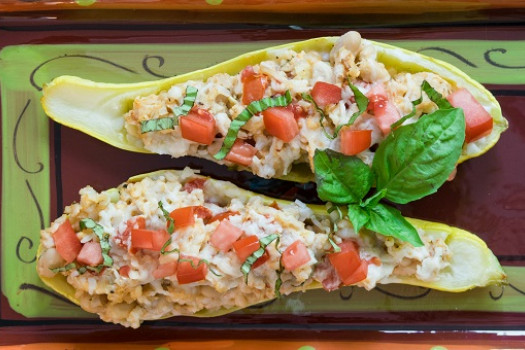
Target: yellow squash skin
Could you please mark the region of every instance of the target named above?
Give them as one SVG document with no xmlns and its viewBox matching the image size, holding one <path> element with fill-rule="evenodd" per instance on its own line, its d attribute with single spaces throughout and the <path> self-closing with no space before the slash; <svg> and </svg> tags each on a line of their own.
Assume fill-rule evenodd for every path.
<svg viewBox="0 0 525 350">
<path fill-rule="evenodd" d="M 446 237 L 445 241 L 451 251 L 452 259 L 446 273 L 441 274 L 438 280 L 431 283 L 418 280 L 412 277 L 402 277 L 390 282 L 424 287 L 449 292 L 462 292 L 477 287 L 506 283 L 506 275 L 493 253 L 481 239 L 470 232 L 443 224 L 415 219 L 408 219 L 410 223 L 418 229 L 422 229 L 427 232 L 431 231 L 442 232 Z M 53 278 L 41 277 L 42 281 L 53 290 L 76 304 L 80 304 L 76 298 L 74 288 L 66 282 L 66 277 L 61 274 L 56 274 Z M 252 192 L 240 188 L 231 183 L 202 176 L 198 176 L 214 182 L 219 181 L 224 193 L 231 198 L 236 198 L 242 201 L 256 195 Z M 238 308 L 214 310 L 213 312 L 202 310 L 194 314 L 195 317 L 212 317 L 227 314 L 238 310 Z M 135 176 L 129 179 L 128 183 L 136 182 L 146 177 L 156 177 L 163 174 L 165 170 Z M 263 198 L 265 204 L 269 205 L 274 202 L 284 206 L 290 202 L 256 194 Z M 320 205 L 307 205 L 318 215 L 328 215 L 324 206 Z M 316 282 L 311 284 L 308 289 L 322 288 L 321 284 Z M 41 245 L 38 250 L 38 259 L 42 249 Z"/>
<path fill-rule="evenodd" d="M 81 131 L 111 145 L 122 149 L 136 152 L 149 153 L 140 142 L 132 143 L 127 139 L 124 124 L 124 114 L 132 108 L 133 100 L 138 96 L 144 96 L 158 93 L 163 90 L 167 90 L 170 86 L 190 80 L 204 80 L 218 73 L 237 74 L 246 66 L 257 64 L 269 58 L 268 52 L 280 49 L 291 49 L 297 51 L 310 51 L 329 52 L 340 37 L 321 37 L 272 47 L 247 53 L 208 68 L 161 80 L 127 84 L 112 84 L 96 82 L 72 76 L 62 76 L 45 85 L 43 91 L 42 105 L 46 114 L 56 122 Z M 492 94 L 480 84 L 455 67 L 442 61 L 410 51 L 386 44 L 367 40 L 362 42 L 373 45 L 377 52 L 377 59 L 388 67 L 394 68 L 398 71 L 417 72 L 435 72 L 454 86 L 466 87 L 480 103 L 488 109 L 493 118 L 494 128 L 490 135 L 465 146 L 459 161 L 460 163 L 470 158 L 479 156 L 489 150 L 498 140 L 501 134 L 508 126 L 508 122 L 502 115 L 500 106 Z M 311 172 L 308 166 L 303 166 L 286 175 L 285 179 L 302 182 L 311 180 Z"/>
</svg>

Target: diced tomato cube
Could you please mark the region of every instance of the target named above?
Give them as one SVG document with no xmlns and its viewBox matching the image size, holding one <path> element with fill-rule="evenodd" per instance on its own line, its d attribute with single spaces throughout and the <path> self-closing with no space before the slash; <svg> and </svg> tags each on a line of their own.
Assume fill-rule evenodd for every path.
<svg viewBox="0 0 525 350">
<path fill-rule="evenodd" d="M 237 256 L 243 264 L 247 258 L 260 248 L 260 242 L 257 236 L 253 235 L 252 236 L 248 236 L 244 238 L 240 239 L 233 243 L 233 248 Z M 265 250 L 264 254 L 258 259 L 255 262 L 252 266 L 252 269 L 257 267 L 263 264 L 269 259 L 269 253 Z"/>
<path fill-rule="evenodd" d="M 103 262 L 102 252 L 100 244 L 96 242 L 91 241 L 84 244 L 78 255 L 76 259 L 79 263 L 84 264 L 90 266 L 97 266 Z"/>
<path fill-rule="evenodd" d="M 119 268 L 119 274 L 123 277 L 127 278 L 129 277 L 129 273 L 131 269 L 129 265 L 124 265 Z"/>
<path fill-rule="evenodd" d="M 356 155 L 367 149 L 371 146 L 371 138 L 372 130 L 353 130 L 348 127 L 343 127 L 340 132 L 341 142 L 341 152 L 346 155 Z"/>
<path fill-rule="evenodd" d="M 152 246 L 151 250 L 157 251 L 161 251 L 161 250 L 165 243 L 169 240 L 170 236 L 168 232 L 165 230 L 160 229 L 162 230 L 152 230 L 152 237 L 151 235 L 152 242 Z"/>
<path fill-rule="evenodd" d="M 490 134 L 493 128 L 493 118 L 466 88 L 462 88 L 457 90 L 448 96 L 447 99 L 454 107 L 463 109 L 465 117 L 466 126 L 465 135 L 466 133 L 465 142 L 467 143 L 475 141 Z"/>
<path fill-rule="evenodd" d="M 198 108 L 194 108 L 185 116 L 181 116 L 179 119 L 180 128 L 181 128 L 182 137 L 188 140 L 203 144 L 210 145 L 214 140 L 216 132 L 216 123 L 214 117 L 206 110 Z"/>
<path fill-rule="evenodd" d="M 339 102 L 342 98 L 342 90 L 339 86 L 332 84 L 324 82 L 319 81 L 315 83 L 315 84 L 311 92 L 311 96 L 318 106 L 322 108 L 330 104 L 335 104 Z"/>
<path fill-rule="evenodd" d="M 53 234 L 52 236 L 55 243 L 56 249 L 60 256 L 68 263 L 73 262 L 81 250 L 82 246 L 80 241 L 72 227 L 70 222 L 66 219 L 58 228 Z"/>
<path fill-rule="evenodd" d="M 372 88 L 368 93 L 367 96 L 369 100 L 368 110 L 373 112 L 376 121 L 383 134 L 386 135 L 391 132 L 391 125 L 395 122 L 401 118 L 400 114 L 395 105 L 395 104 L 388 99 L 385 88 L 382 84 L 375 84 Z"/>
<path fill-rule="evenodd" d="M 180 229 L 186 227 L 195 225 L 195 216 L 202 218 L 205 223 L 213 216 L 212 212 L 207 208 L 203 206 L 190 206 L 188 207 L 184 207 L 173 210 L 169 215 L 174 221 L 175 229 Z M 169 226 L 169 223 L 166 224 Z"/>
<path fill-rule="evenodd" d="M 329 260 L 343 284 L 344 285 L 348 285 L 356 283 L 366 278 L 367 269 L 361 266 L 363 263 L 362 261 L 359 255 L 359 251 L 354 242 L 350 241 L 346 241 L 339 244 L 341 252 L 328 254 Z M 359 281 L 355 279 L 362 277 Z M 367 266 L 366 262 L 364 262 L 365 265 Z M 365 272 L 363 277 L 363 271 Z"/>
<path fill-rule="evenodd" d="M 248 143 L 244 142 L 243 140 L 237 139 L 228 154 L 226 155 L 225 160 L 241 165 L 246 166 L 250 166 L 252 162 L 253 156 L 257 153 L 257 149 Z"/>
<path fill-rule="evenodd" d="M 153 247 L 153 241 L 152 236 L 154 231 L 153 230 L 143 229 L 132 229 L 131 232 L 131 248 L 138 249 L 152 249 Z"/>
<path fill-rule="evenodd" d="M 129 219 L 126 224 L 126 229 L 122 232 L 118 232 L 115 238 L 115 242 L 120 246 L 125 248 L 128 247 L 130 235 L 132 229 L 145 229 L 145 218 L 141 216 L 137 216 Z"/>
<path fill-rule="evenodd" d="M 205 178 L 196 178 L 188 181 L 184 184 L 183 189 L 184 190 L 189 193 L 196 189 L 203 189 L 204 187 L 204 185 L 207 179 Z"/>
<path fill-rule="evenodd" d="M 351 275 L 346 278 L 343 282 L 344 285 L 351 285 L 359 282 L 367 278 L 368 268 L 368 264 L 366 261 L 362 261 L 361 263 Z"/>
<path fill-rule="evenodd" d="M 155 279 L 160 279 L 162 278 L 171 276 L 176 274 L 177 270 L 178 263 L 175 259 L 175 261 L 171 261 L 167 263 L 161 264 L 159 264 L 157 268 L 153 272 L 152 274 Z"/>
<path fill-rule="evenodd" d="M 195 282 L 200 281 L 205 279 L 208 271 L 208 268 L 205 262 L 195 257 L 182 256 L 179 261 L 177 269 L 177 279 L 179 284 L 186 284 Z"/>
<path fill-rule="evenodd" d="M 174 220 L 175 229 L 183 228 L 189 226 L 193 226 L 195 222 L 194 213 L 195 211 L 193 206 L 178 208 L 170 212 L 169 216 Z"/>
<path fill-rule="evenodd" d="M 309 262 L 311 258 L 307 248 L 305 244 L 301 240 L 297 240 L 286 248 L 281 257 L 281 261 L 284 267 L 288 271 L 292 271 L 300 267 Z"/>
<path fill-rule="evenodd" d="M 220 222 L 220 223 L 212 234 L 210 240 L 211 245 L 223 252 L 226 252 L 231 249 L 233 243 L 243 234 L 242 230 L 235 226 L 228 220 L 224 220 Z"/>
<path fill-rule="evenodd" d="M 241 81 L 243 84 L 243 93 L 242 102 L 245 106 L 254 101 L 257 101 L 263 98 L 266 89 L 268 85 L 268 77 L 263 74 L 256 74 L 251 66 L 249 66 L 242 71 L 241 76 Z"/>
<path fill-rule="evenodd" d="M 299 128 L 296 121 L 294 117 L 294 113 L 285 107 L 274 107 L 266 109 L 262 112 L 263 116 L 264 125 L 266 130 L 269 134 L 278 138 L 285 142 L 289 142 L 293 140 L 299 133 Z"/>
</svg>

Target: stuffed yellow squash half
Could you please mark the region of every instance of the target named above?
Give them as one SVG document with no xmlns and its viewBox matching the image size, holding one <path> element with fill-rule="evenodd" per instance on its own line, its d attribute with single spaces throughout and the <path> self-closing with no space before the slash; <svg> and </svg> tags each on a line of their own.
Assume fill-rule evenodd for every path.
<svg viewBox="0 0 525 350">
<path fill-rule="evenodd" d="M 441 224 L 412 219 L 408 219 L 417 231 L 422 244 L 414 244 L 364 228 L 356 231 L 350 221 L 334 213 L 328 215 L 326 207 L 273 199 L 241 189 L 230 183 L 201 176 L 188 168 L 181 171 L 162 171 L 134 177 L 118 187 L 102 192 L 86 187 L 80 191 L 80 201 L 67 207 L 64 214 L 42 231 L 37 268 L 42 281 L 89 312 L 98 313 L 103 320 L 137 328 L 143 321 L 181 315 L 204 317 L 224 314 L 286 294 L 321 287 L 330 291 L 346 285 L 355 285 L 369 289 L 383 283 L 402 283 L 458 293 L 471 288 L 504 282 L 505 275 L 496 258 L 483 241 L 471 233 Z"/>
<path fill-rule="evenodd" d="M 487 90 L 451 65 L 410 51 L 364 39 L 356 32 L 350 32 L 340 37 L 323 37 L 274 47 L 245 54 L 212 67 L 162 80 L 128 84 L 105 84 L 70 76 L 58 77 L 44 87 L 42 102 L 46 113 L 55 121 L 89 134 L 116 147 L 132 151 L 206 158 L 219 163 L 246 169 L 261 177 L 285 177 L 291 173 L 294 181 L 314 172 L 314 154 L 317 149 L 329 149 L 349 155 L 354 155 L 371 165 L 377 148 L 397 127 L 416 122 L 421 116 L 452 107 L 462 108 L 465 115 L 465 138 L 459 162 L 483 153 L 495 144 L 507 125 L 496 100 Z M 302 173 L 292 171 L 293 166 L 301 163 L 308 165 Z M 436 95 L 447 99 L 437 104 Z"/>
</svg>

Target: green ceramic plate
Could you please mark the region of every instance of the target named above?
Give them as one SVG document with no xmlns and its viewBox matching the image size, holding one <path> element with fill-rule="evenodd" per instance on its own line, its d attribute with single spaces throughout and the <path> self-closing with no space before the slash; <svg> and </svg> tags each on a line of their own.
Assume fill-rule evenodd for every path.
<svg viewBox="0 0 525 350">
<path fill-rule="evenodd" d="M 51 211 L 55 179 L 51 125 L 40 106 L 41 86 L 58 75 L 69 74 L 106 82 L 135 82 L 160 78 L 190 71 L 212 65 L 245 52 L 272 45 L 279 42 L 235 43 L 123 45 L 35 45 L 6 47 L 0 53 L 0 77 L 2 116 L 1 278 L 2 292 L 7 298 L 12 309 L 28 317 L 91 317 L 43 286 L 35 271 L 35 260 L 40 228 L 48 225 L 55 216 Z M 506 271 L 513 288 L 490 287 L 459 294 L 451 294 L 410 286 L 384 286 L 370 292 L 350 287 L 338 293 L 316 291 L 286 297 L 262 308 L 253 308 L 239 312 L 272 314 L 289 313 L 332 313 L 362 311 L 422 311 L 447 310 L 525 312 L 523 293 L 525 289 L 525 267 L 507 266 Z M 519 67 L 525 54 L 525 43 L 521 41 L 493 42 L 449 40 L 445 41 L 398 41 L 389 43 L 427 54 L 454 64 L 482 83 L 491 84 L 525 84 L 525 74 L 515 74 L 509 67 Z"/>
</svg>

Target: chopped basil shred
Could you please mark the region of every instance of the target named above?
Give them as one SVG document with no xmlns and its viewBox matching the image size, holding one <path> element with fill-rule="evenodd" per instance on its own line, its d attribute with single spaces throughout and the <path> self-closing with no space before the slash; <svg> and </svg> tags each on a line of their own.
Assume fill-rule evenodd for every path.
<svg viewBox="0 0 525 350">
<path fill-rule="evenodd" d="M 340 208 L 336 205 L 330 202 L 331 206 L 331 207 L 327 209 L 327 211 L 330 215 L 333 211 L 337 211 L 338 215 L 338 219 L 333 221 L 333 232 L 328 235 L 328 241 L 331 245 L 333 249 L 336 253 L 341 251 L 340 247 L 335 243 L 332 237 L 334 233 L 338 231 L 338 227 L 337 223 L 341 220 L 342 220 L 344 216 Z"/>
<path fill-rule="evenodd" d="M 312 96 L 305 93 L 303 93 L 302 96 L 303 99 L 311 103 L 319 114 L 320 114 L 320 124 L 323 131 L 326 137 L 330 139 L 334 139 L 335 137 L 331 135 L 330 134 L 325 128 L 323 124 L 323 120 L 327 117 L 323 109 L 319 107 L 315 101 Z"/>
<path fill-rule="evenodd" d="M 275 295 L 277 298 L 281 297 L 281 294 L 280 289 L 282 285 L 282 282 L 281 275 L 284 270 L 284 268 L 282 264 L 282 262 L 280 262 L 280 266 L 278 271 L 276 271 L 277 275 L 277 280 L 276 278 L 274 289 L 275 287 Z"/>
<path fill-rule="evenodd" d="M 419 99 L 412 101 L 412 111 L 408 114 L 404 116 L 397 121 L 392 124 L 391 125 L 391 130 L 393 130 L 400 126 L 401 125 L 408 119 L 412 117 L 416 114 L 416 106 L 420 104 L 422 101 L 423 97 L 421 94 L 421 97 Z"/>
<path fill-rule="evenodd" d="M 64 266 L 55 268 L 51 268 L 50 270 L 54 273 L 56 273 L 68 271 L 77 267 L 76 265 L 77 264 L 73 262 Z"/>
<path fill-rule="evenodd" d="M 367 108 L 369 103 L 369 99 L 355 86 L 351 83 L 349 79 L 347 79 L 348 84 L 350 88 L 354 94 L 354 96 L 358 109 L 350 118 L 348 122 L 345 124 L 340 125 L 336 128 L 334 133 L 333 138 L 336 138 L 338 134 L 342 127 L 349 126 L 353 124 L 357 118 L 365 112 Z"/>
<path fill-rule="evenodd" d="M 109 267 L 113 265 L 113 260 L 109 254 L 110 249 L 109 238 L 109 234 L 105 233 L 103 227 L 90 218 L 85 218 L 80 221 L 80 227 L 82 230 L 86 229 L 90 229 L 96 234 L 99 239 L 100 246 L 102 251 L 103 261 L 102 265 Z"/>
<path fill-rule="evenodd" d="M 171 217 L 169 212 L 168 211 L 164 209 L 162 201 L 160 201 L 159 200 L 158 205 L 161 210 L 163 214 L 163 215 L 169 224 L 168 225 L 168 233 L 171 234 L 174 232 L 174 227 L 175 223 L 173 218 Z M 171 243 L 171 239 L 169 242 Z"/>
<path fill-rule="evenodd" d="M 455 108 L 448 102 L 449 101 L 445 98 L 438 92 L 425 80 L 424 80 L 421 86 L 422 90 L 426 93 L 430 100 L 435 103 L 438 107 L 440 109 L 448 109 Z"/>
<path fill-rule="evenodd" d="M 179 249 L 175 248 L 171 250 L 167 251 L 166 250 L 168 246 L 172 243 L 172 238 L 170 237 L 163 245 L 160 251 L 161 255 L 164 255 L 169 254 L 175 252 L 180 253 Z"/>
<path fill-rule="evenodd" d="M 214 155 L 214 159 L 220 160 L 224 159 L 231 149 L 237 137 L 239 131 L 254 115 L 258 114 L 271 107 L 285 107 L 291 103 L 292 99 L 290 91 L 286 91 L 285 95 L 280 96 L 263 98 L 263 99 L 251 102 L 231 123 L 223 144 L 219 152 Z"/>
<path fill-rule="evenodd" d="M 210 262 L 205 259 L 200 259 L 196 266 L 193 261 L 192 259 L 180 258 L 179 258 L 178 262 L 189 262 L 190 264 L 193 269 L 197 269 L 200 265 L 205 264 L 208 266 L 209 271 L 213 274 L 218 277 L 222 277 L 222 275 L 217 273 L 210 267 Z"/>
<path fill-rule="evenodd" d="M 276 234 L 271 235 L 267 236 L 260 239 L 260 248 L 250 255 L 245 261 L 241 267 L 241 271 L 244 275 L 247 283 L 248 276 L 253 264 L 261 257 L 263 256 L 266 247 L 274 241 L 280 237 Z"/>
<path fill-rule="evenodd" d="M 190 86 L 187 86 L 186 91 L 186 95 L 181 106 L 174 106 L 168 105 L 168 108 L 171 109 L 175 116 L 171 117 L 158 118 L 147 120 L 141 122 L 141 133 L 146 133 L 156 131 L 166 130 L 173 129 L 178 122 L 178 118 L 181 116 L 187 115 L 193 106 L 195 102 L 198 90 L 194 87 Z"/>
<path fill-rule="evenodd" d="M 176 117 L 174 119 L 179 117 L 180 116 L 187 115 L 189 112 L 193 107 L 197 96 L 198 90 L 198 89 L 192 86 L 187 86 L 186 91 L 186 96 L 184 97 L 183 104 L 180 106 L 174 106 L 168 105 L 168 108 L 170 108 Z"/>
</svg>

